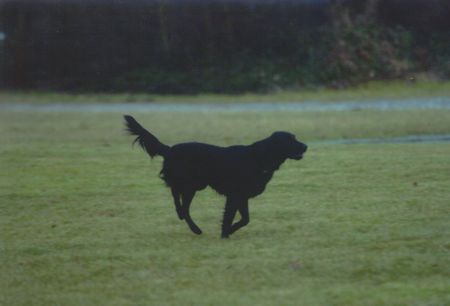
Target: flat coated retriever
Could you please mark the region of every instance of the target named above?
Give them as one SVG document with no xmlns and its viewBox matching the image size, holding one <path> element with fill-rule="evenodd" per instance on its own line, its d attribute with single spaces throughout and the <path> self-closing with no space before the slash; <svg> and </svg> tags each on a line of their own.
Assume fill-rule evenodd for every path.
<svg viewBox="0 0 450 306">
<path fill-rule="evenodd" d="M 222 147 L 202 143 L 192 142 L 177 144 L 171 147 L 162 143 L 153 135 L 139 124 L 133 117 L 125 115 L 127 131 L 132 135 L 137 135 L 135 141 L 148 153 L 151 158 L 158 155 L 164 158 L 163 167 L 159 175 L 171 189 L 177 214 L 180 220 L 185 220 L 194 234 L 202 234 L 201 229 L 195 224 L 190 215 L 189 209 L 193 198 L 196 192 L 209 186 L 226 198 L 221 237 L 227 238 L 236 231 L 249 223 L 248 200 L 262 193 L 275 172 L 287 158 L 300 160 L 307 149 L 306 145 L 296 140 L 295 136 L 287 132 L 275 132 L 269 137 L 247 146 L 241 145 Z M 233 220 L 238 210 L 241 216 L 241 220 L 233 224 Z"/>
</svg>

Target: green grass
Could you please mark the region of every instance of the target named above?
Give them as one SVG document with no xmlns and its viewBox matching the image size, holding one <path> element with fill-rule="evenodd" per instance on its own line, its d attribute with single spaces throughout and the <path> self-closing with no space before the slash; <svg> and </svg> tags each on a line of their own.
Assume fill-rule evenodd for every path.
<svg viewBox="0 0 450 306">
<path fill-rule="evenodd" d="M 435 81 L 423 80 L 416 83 L 411 83 L 404 81 L 375 81 L 354 87 L 340 90 L 326 88 L 295 90 L 285 90 L 264 94 L 251 93 L 236 95 L 214 94 L 186 95 L 159 95 L 140 93 L 119 93 L 115 94 L 87 93 L 72 94 L 68 93 L 40 92 L 16 92 L 6 91 L 0 92 L 0 103 L 14 103 L 18 102 L 35 103 L 64 103 L 68 102 L 79 103 L 104 102 L 181 102 L 198 103 L 214 102 L 219 103 L 242 102 L 292 102 L 315 101 L 339 101 L 358 100 L 424 98 L 440 96 L 448 96 L 450 89 L 450 82 L 441 82 Z"/>
<path fill-rule="evenodd" d="M 315 112 L 219 114 L 144 113 L 135 116 L 168 144 L 194 139 L 222 145 L 251 142 L 276 129 L 292 130 L 310 146 L 302 162 L 288 161 L 276 174 L 263 195 L 250 202 L 251 223 L 226 241 L 219 238 L 224 199 L 209 190 L 199 193 L 194 200 L 191 214 L 205 233 L 199 237 L 191 234 L 187 226 L 176 218 L 169 192 L 157 177 L 161 159 L 150 160 L 139 148 L 131 149 L 131 138 L 124 136 L 121 116 L 116 113 L 93 114 L 81 113 L 0 113 L 0 305 L 346 305 L 448 305 L 450 301 L 450 229 L 449 225 L 450 143 L 370 145 L 323 145 L 315 141 L 323 139 L 364 137 L 383 137 L 419 134 L 450 133 L 450 111 L 359 111 L 355 112 Z"/>
</svg>

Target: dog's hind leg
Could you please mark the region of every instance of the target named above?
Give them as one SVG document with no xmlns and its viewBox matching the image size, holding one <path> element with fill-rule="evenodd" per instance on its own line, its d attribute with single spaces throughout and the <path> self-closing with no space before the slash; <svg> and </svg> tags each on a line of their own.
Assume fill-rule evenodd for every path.
<svg viewBox="0 0 450 306">
<path fill-rule="evenodd" d="M 184 192 L 181 194 L 183 215 L 185 220 L 192 232 L 196 234 L 201 234 L 202 232 L 200 228 L 195 224 L 190 215 L 189 209 L 193 198 L 195 194 L 195 190 L 189 190 L 191 191 Z"/>
<path fill-rule="evenodd" d="M 249 215 L 248 200 L 246 199 L 247 200 L 241 202 L 238 206 L 238 210 L 241 216 L 241 220 L 233 224 L 230 229 L 229 234 L 230 235 L 232 234 L 239 229 L 245 226 L 249 223 L 250 219 L 249 220 Z"/>
<path fill-rule="evenodd" d="M 230 234 L 231 226 L 232 223 L 238 208 L 238 203 L 237 199 L 228 196 L 226 200 L 224 213 L 222 225 L 222 230 L 221 237 L 224 238 L 228 238 Z"/>
<path fill-rule="evenodd" d="M 177 214 L 180 220 L 184 220 L 184 216 L 180 200 L 181 195 L 179 191 L 174 187 L 171 187 L 171 190 L 174 201 L 175 206 Z"/>
</svg>

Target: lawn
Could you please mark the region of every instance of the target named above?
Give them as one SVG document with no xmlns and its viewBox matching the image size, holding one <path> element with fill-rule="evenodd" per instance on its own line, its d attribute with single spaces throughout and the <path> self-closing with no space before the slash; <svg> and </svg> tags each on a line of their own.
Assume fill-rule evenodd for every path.
<svg viewBox="0 0 450 306">
<path fill-rule="evenodd" d="M 151 160 L 138 148 L 131 149 L 131 139 L 123 131 L 121 113 L 0 113 L 0 305 L 344 305 L 448 305 L 450 301 L 450 205 L 450 143 L 351 145 L 327 145 L 319 140 L 367 137 L 390 137 L 417 134 L 450 134 L 450 111 L 429 111 L 286 112 L 262 113 L 142 113 L 133 115 L 167 144 L 196 139 L 221 145 L 246 144 L 266 136 L 275 129 L 291 130 L 310 146 L 303 161 L 287 161 L 276 174 L 264 194 L 250 202 L 251 223 L 227 240 L 220 239 L 220 223 L 224 199 L 210 190 L 199 193 L 192 204 L 192 215 L 204 232 L 201 236 L 194 235 L 176 216 L 169 192 L 157 176 L 162 159 Z"/>
</svg>

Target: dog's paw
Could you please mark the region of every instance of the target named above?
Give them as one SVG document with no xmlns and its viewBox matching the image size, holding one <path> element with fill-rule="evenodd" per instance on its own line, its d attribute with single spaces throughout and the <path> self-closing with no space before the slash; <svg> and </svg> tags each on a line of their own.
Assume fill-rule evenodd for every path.
<svg viewBox="0 0 450 306">
<path fill-rule="evenodd" d="M 177 212 L 178 217 L 180 220 L 184 220 L 184 215 L 182 211 L 180 210 L 175 211 Z"/>
<path fill-rule="evenodd" d="M 202 230 L 200 228 L 193 226 L 190 228 L 192 232 L 198 235 L 202 234 Z"/>
<path fill-rule="evenodd" d="M 192 231 L 194 232 L 194 233 L 198 235 L 201 235 L 202 234 L 202 230 L 198 229 Z"/>
</svg>

